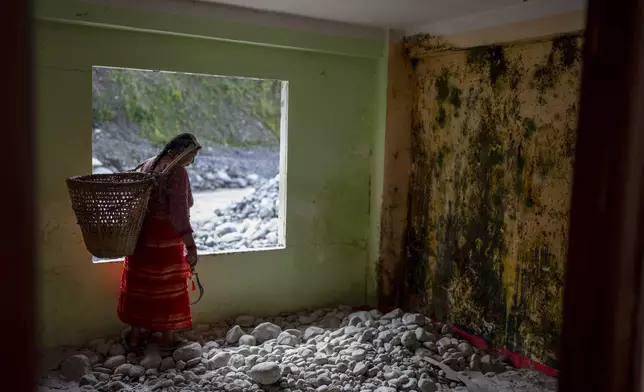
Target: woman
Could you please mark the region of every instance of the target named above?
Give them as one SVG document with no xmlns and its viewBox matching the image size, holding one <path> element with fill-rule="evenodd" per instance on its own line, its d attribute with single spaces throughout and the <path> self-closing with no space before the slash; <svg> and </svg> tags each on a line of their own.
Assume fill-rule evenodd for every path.
<svg viewBox="0 0 644 392">
<path fill-rule="evenodd" d="M 138 167 L 143 171 L 160 173 L 174 161 L 175 165 L 159 178 L 158 185 L 153 189 L 135 251 L 131 256 L 125 258 L 118 309 L 118 315 L 121 321 L 131 326 L 129 334 L 124 337 L 124 344 L 134 351 L 142 345 L 142 329 L 162 332 L 161 340 L 157 342 L 164 349 L 175 349 L 180 343 L 174 335 L 174 331 L 192 328 L 192 321 L 187 280 L 190 276 L 191 267 L 195 266 L 198 260 L 196 247 L 189 218 L 189 209 L 194 205 L 186 166 L 192 164 L 201 147 L 194 136 L 190 134 L 181 134 L 170 141 L 158 156 L 143 163 Z"/>
</svg>

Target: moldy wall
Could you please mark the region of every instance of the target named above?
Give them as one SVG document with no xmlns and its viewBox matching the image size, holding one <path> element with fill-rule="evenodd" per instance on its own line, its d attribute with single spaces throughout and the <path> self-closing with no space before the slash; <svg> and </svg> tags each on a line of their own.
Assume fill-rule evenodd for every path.
<svg viewBox="0 0 644 392">
<path fill-rule="evenodd" d="M 413 105 L 411 139 L 411 177 L 408 208 L 405 273 L 406 306 L 420 310 L 488 339 L 497 346 L 503 346 L 555 367 L 561 324 L 563 277 L 567 242 L 568 218 L 581 66 L 581 37 L 573 35 L 546 41 L 508 46 L 493 46 L 441 53 L 412 59 Z M 408 42 L 408 53 L 422 53 L 423 41 Z"/>
</svg>

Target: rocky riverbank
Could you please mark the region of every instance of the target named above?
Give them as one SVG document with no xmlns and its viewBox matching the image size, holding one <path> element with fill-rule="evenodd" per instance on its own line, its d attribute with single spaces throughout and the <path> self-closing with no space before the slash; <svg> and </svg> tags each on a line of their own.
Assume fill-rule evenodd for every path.
<svg viewBox="0 0 644 392">
<path fill-rule="evenodd" d="M 270 248 L 279 246 L 278 230 L 279 222 L 278 216 L 279 202 L 279 175 L 269 180 L 262 181 L 252 194 L 226 208 L 213 211 L 213 216 L 207 220 L 198 221 L 193 223 L 195 240 L 200 251 L 205 253 L 209 252 L 230 251 L 249 249 Z"/>
<path fill-rule="evenodd" d="M 259 146 L 237 147 L 205 144 L 194 164 L 188 168 L 192 187 L 194 191 L 202 191 L 220 189 L 243 188 L 255 186 L 262 180 L 268 180 L 279 174 L 279 147 L 265 147 Z M 94 129 L 94 138 L 93 158 L 92 162 L 93 173 L 110 173 L 131 170 L 143 161 L 152 157 L 159 153 L 159 149 L 155 148 L 149 143 L 131 134 L 130 139 L 122 140 L 100 129 Z"/>
</svg>

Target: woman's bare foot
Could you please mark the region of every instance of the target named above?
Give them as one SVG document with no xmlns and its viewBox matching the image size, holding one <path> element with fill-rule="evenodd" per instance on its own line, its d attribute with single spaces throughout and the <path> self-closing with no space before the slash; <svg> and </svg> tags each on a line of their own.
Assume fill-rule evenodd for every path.
<svg viewBox="0 0 644 392">
<path fill-rule="evenodd" d="M 153 343 L 157 344 L 160 348 L 165 349 L 174 349 L 181 345 L 183 341 L 177 337 L 173 331 L 163 331 L 160 336 L 155 333 Z"/>
<path fill-rule="evenodd" d="M 163 347 L 174 347 L 180 344 L 181 340 L 177 338 L 174 332 L 172 331 L 165 331 L 162 333 L 162 337 L 159 344 Z"/>
<path fill-rule="evenodd" d="M 140 327 L 131 327 L 129 331 L 123 336 L 123 340 L 126 346 L 131 349 L 135 349 L 139 348 L 141 341 L 142 335 L 142 331 Z"/>
</svg>

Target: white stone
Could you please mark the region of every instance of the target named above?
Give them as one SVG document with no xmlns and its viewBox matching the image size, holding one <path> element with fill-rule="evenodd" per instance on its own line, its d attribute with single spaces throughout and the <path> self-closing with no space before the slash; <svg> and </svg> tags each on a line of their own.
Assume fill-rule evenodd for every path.
<svg viewBox="0 0 644 392">
<path fill-rule="evenodd" d="M 86 356 L 82 355 L 74 355 L 64 361 L 61 365 L 61 372 L 66 379 L 71 381 L 75 381 L 77 382 L 84 376 L 91 374 L 92 368 L 90 361 Z"/>
<path fill-rule="evenodd" d="M 348 320 L 353 320 L 351 319 L 357 318 L 361 320 L 363 322 L 374 319 L 373 315 L 370 312 L 366 311 L 358 311 L 353 313 L 352 313 L 348 316 Z"/>
<path fill-rule="evenodd" d="M 281 376 L 281 372 L 280 368 L 278 364 L 274 362 L 266 362 L 260 363 L 252 367 L 248 374 L 252 380 L 262 385 L 270 385 L 275 383 L 279 380 Z"/>
<path fill-rule="evenodd" d="M 238 325 L 236 325 L 233 327 L 227 332 L 226 337 L 226 342 L 229 344 L 234 344 L 238 343 L 239 340 L 245 333 L 242 328 Z"/>
<path fill-rule="evenodd" d="M 428 322 L 427 321 L 425 316 L 421 314 L 417 314 L 407 313 L 402 316 L 402 322 L 407 325 L 415 324 L 420 326 L 424 325 Z"/>
<path fill-rule="evenodd" d="M 434 335 L 428 332 L 424 329 L 419 327 L 415 331 L 416 339 L 421 343 L 423 343 L 429 341 L 434 342 L 436 339 Z"/>
<path fill-rule="evenodd" d="M 463 342 L 458 345 L 457 348 L 463 355 L 465 357 L 470 357 L 474 352 L 472 347 L 469 343 Z"/>
<path fill-rule="evenodd" d="M 256 341 L 260 344 L 272 339 L 276 339 L 282 331 L 280 327 L 274 324 L 267 322 L 265 322 L 260 324 L 253 330 L 251 334 L 255 337 Z"/>
<path fill-rule="evenodd" d="M 144 376 L 146 370 L 144 367 L 140 366 L 132 366 L 129 370 L 129 376 L 135 379 Z"/>
<path fill-rule="evenodd" d="M 415 350 L 419 345 L 418 341 L 414 332 L 410 331 L 406 331 L 408 332 L 404 332 L 401 338 L 401 343 L 406 347 L 412 350 Z"/>
<path fill-rule="evenodd" d="M 442 337 L 437 343 L 438 346 L 443 347 L 448 349 L 454 347 L 454 346 L 450 338 L 446 337 Z"/>
<path fill-rule="evenodd" d="M 287 332 L 282 332 L 277 338 L 277 344 L 295 347 L 296 346 L 300 343 L 298 338 L 295 336 Z"/>
<path fill-rule="evenodd" d="M 303 332 L 297 329 L 286 329 L 285 332 L 297 337 L 301 341 L 303 338 Z"/>
<path fill-rule="evenodd" d="M 129 375 L 131 369 L 133 365 L 131 364 L 126 363 L 117 367 L 114 372 L 115 374 L 128 375 Z"/>
<path fill-rule="evenodd" d="M 256 340 L 254 336 L 250 335 L 244 335 L 240 337 L 238 342 L 240 346 L 246 345 L 249 346 L 256 346 Z"/>
<path fill-rule="evenodd" d="M 231 243 L 239 241 L 243 238 L 241 233 L 233 232 L 224 235 L 220 237 L 220 241 L 223 243 Z"/>
<path fill-rule="evenodd" d="M 114 369 L 123 364 L 126 363 L 126 359 L 124 355 L 117 355 L 119 356 L 114 356 L 107 359 L 104 363 L 104 367 L 108 369 Z"/>
<path fill-rule="evenodd" d="M 306 341 L 316 336 L 324 334 L 325 330 L 322 328 L 314 326 L 310 326 L 312 327 L 308 327 L 304 333 L 303 340 Z"/>
<path fill-rule="evenodd" d="M 214 368 L 217 369 L 221 368 L 227 365 L 232 355 L 230 352 L 219 352 L 211 360 L 214 365 Z"/>
<path fill-rule="evenodd" d="M 202 348 L 200 344 L 196 342 L 194 342 L 179 348 L 173 352 L 173 359 L 176 361 L 183 360 L 181 361 L 187 362 L 192 359 L 197 358 L 202 356 Z"/>
<path fill-rule="evenodd" d="M 351 355 L 352 359 L 356 361 L 363 361 L 366 357 L 366 353 L 364 350 L 360 349 L 356 350 L 354 350 Z"/>
<path fill-rule="evenodd" d="M 86 385 L 92 386 L 98 383 L 98 379 L 93 375 L 92 374 L 88 374 L 81 377 L 79 381 L 79 387 L 82 387 Z"/>
<path fill-rule="evenodd" d="M 161 364 L 162 360 L 162 356 L 157 353 L 149 353 L 151 354 L 146 354 L 141 360 L 140 365 L 144 367 L 146 369 L 158 369 Z"/>
<path fill-rule="evenodd" d="M 418 382 L 418 388 L 420 392 L 434 392 L 438 391 L 438 388 L 435 383 L 431 380 L 427 378 L 421 378 Z"/>
<path fill-rule="evenodd" d="M 380 318 L 383 320 L 390 320 L 398 318 L 401 318 L 404 314 L 404 313 L 401 309 L 397 308 L 387 313 Z"/>
<path fill-rule="evenodd" d="M 244 366 L 245 364 L 245 358 L 243 355 L 239 354 L 233 354 L 230 358 L 228 362 L 228 366 L 232 368 L 240 368 Z"/>
<path fill-rule="evenodd" d="M 367 373 L 368 367 L 364 362 L 358 362 L 353 369 L 353 374 L 358 375 L 363 375 Z"/>
<path fill-rule="evenodd" d="M 161 362 L 159 370 L 163 372 L 164 371 L 175 368 L 175 364 L 176 366 L 174 359 L 171 357 L 166 357 Z"/>
</svg>

